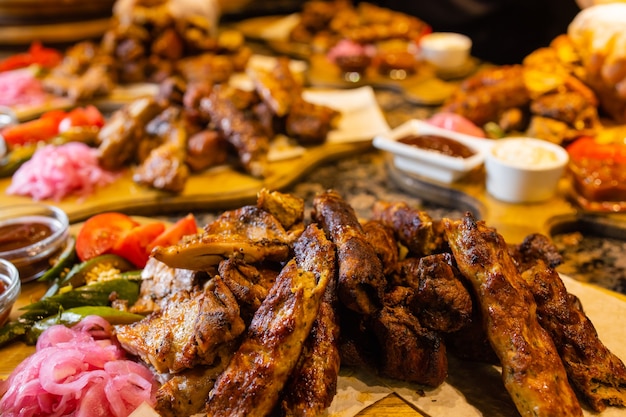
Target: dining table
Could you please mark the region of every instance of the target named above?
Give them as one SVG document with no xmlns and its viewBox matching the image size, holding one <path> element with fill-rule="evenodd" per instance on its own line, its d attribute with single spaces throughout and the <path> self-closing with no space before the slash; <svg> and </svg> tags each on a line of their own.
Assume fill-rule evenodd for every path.
<svg viewBox="0 0 626 417">
<path fill-rule="evenodd" d="M 388 154 L 372 146 L 370 140 L 333 155 L 318 158 L 291 178 L 279 184 L 280 190 L 300 197 L 305 201 L 307 214 L 314 195 L 325 190 L 334 189 L 353 207 L 360 219 L 371 218 L 373 205 L 378 201 L 401 201 L 425 211 L 433 218 L 459 218 L 468 212 L 497 229 L 508 243 L 517 244 L 530 234 L 541 233 L 550 236 L 565 255 L 558 271 L 606 296 L 626 302 L 626 266 L 624 262 L 626 250 L 626 213 L 588 213 L 567 197 L 565 177 L 555 196 L 545 202 L 521 204 L 502 202 L 489 195 L 484 184 L 484 170 L 476 170 L 469 179 L 453 184 L 440 184 L 403 171 L 397 168 Z M 226 210 L 254 203 L 257 189 L 215 204 L 210 201 L 196 203 L 190 210 L 177 205 L 145 207 L 121 206 L 120 210 L 132 215 L 173 222 L 192 212 L 200 226 L 210 223 Z M 413 119 L 426 120 L 439 110 L 438 105 L 417 103 L 407 99 L 401 88 L 390 86 L 374 89 L 375 99 L 391 129 Z M 429 413 L 405 398 L 393 389 L 389 389 L 375 399 L 364 394 L 360 399 L 365 405 L 352 415 L 374 417 L 393 416 L 430 417 Z M 0 348 L 0 379 L 6 378 L 14 366 L 27 355 L 33 352 L 34 347 L 19 344 Z M 12 314 L 13 319 L 18 316 L 18 308 L 45 292 L 45 283 L 27 282 L 22 284 L 22 295 Z M 274 53 L 261 43 L 256 45 L 256 53 Z M 86 216 L 72 218 L 75 231 Z"/>
</svg>

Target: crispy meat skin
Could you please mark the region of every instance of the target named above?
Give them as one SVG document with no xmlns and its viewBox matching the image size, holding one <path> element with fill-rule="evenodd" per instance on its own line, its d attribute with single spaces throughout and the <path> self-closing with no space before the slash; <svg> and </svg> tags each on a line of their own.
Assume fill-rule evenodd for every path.
<svg viewBox="0 0 626 417">
<path fill-rule="evenodd" d="M 257 92 L 264 102 L 267 103 L 274 114 L 279 117 L 285 116 L 289 113 L 295 98 L 300 96 L 302 91 L 302 87 L 295 77 L 289 67 L 289 59 L 282 57 L 276 60 L 276 63 L 271 70 L 268 69 L 256 68 L 251 71 L 251 75 Z"/>
<path fill-rule="evenodd" d="M 439 334 L 420 325 L 419 321 L 409 310 L 406 306 L 400 305 L 390 306 L 386 305 L 373 316 L 370 324 L 380 346 L 382 354 L 378 370 L 382 375 L 404 381 L 408 381 L 433 387 L 439 386 L 446 378 L 448 369 L 445 344 Z"/>
<path fill-rule="evenodd" d="M 337 252 L 339 267 L 338 274 L 338 297 L 349 308 L 361 313 L 369 314 L 379 309 L 386 281 L 380 260 L 367 240 L 353 208 L 335 191 L 330 190 L 319 194 L 314 198 L 312 217 L 324 230 L 337 247 Z"/>
<path fill-rule="evenodd" d="M 204 407 L 207 398 L 218 376 L 223 370 L 229 357 L 225 357 L 225 360 L 213 367 L 198 366 L 173 375 L 159 388 L 156 394 L 156 402 L 155 409 L 161 417 L 169 417 L 190 416 L 201 412 Z"/>
<path fill-rule="evenodd" d="M 319 241 L 314 245 L 310 245 L 306 260 L 302 263 L 293 258 L 285 265 L 265 300 L 255 314 L 243 341 L 224 372 L 219 376 L 207 402 L 206 413 L 212 416 L 264 416 L 271 412 L 278 402 L 281 390 L 298 361 L 304 343 L 318 314 L 321 299 L 331 278 L 332 271 L 319 266 L 325 265 L 327 253 L 325 241 Z M 311 225 L 303 234 L 305 240 L 310 232 L 325 239 L 324 234 L 316 233 Z M 306 269 L 313 266 L 314 270 Z"/>
<path fill-rule="evenodd" d="M 550 266 L 546 260 L 538 256 L 537 246 L 545 248 L 546 244 L 538 244 L 532 242 L 549 240 L 546 236 L 532 235 L 519 245 L 519 270 L 533 293 L 537 306 L 537 312 L 540 324 L 551 336 L 563 361 L 572 385 L 595 411 L 601 412 L 608 406 L 626 406 L 626 368 L 623 362 L 611 352 L 600 340 L 593 324 L 585 314 L 577 297 L 568 293 L 556 270 Z"/>
<path fill-rule="evenodd" d="M 488 338 L 501 363 L 504 384 L 521 416 L 582 416 L 582 410 L 574 393 L 568 382 L 567 375 L 550 335 L 539 324 L 536 312 L 537 307 L 529 289 L 517 270 L 502 236 L 494 229 L 486 227 L 483 222 L 477 222 L 468 212 L 462 220 L 443 219 L 447 238 L 460 271 L 471 284 L 476 294 L 478 303 L 483 315 Z"/>
<path fill-rule="evenodd" d="M 130 311 L 141 314 L 147 314 L 159 310 L 163 306 L 168 303 L 168 297 L 175 292 L 181 290 L 192 291 L 194 287 L 200 285 L 208 279 L 207 273 L 188 270 L 171 268 L 154 258 L 149 259 L 141 274 L 142 282 L 141 280 L 140 293 L 137 302 L 130 307 Z"/>
<path fill-rule="evenodd" d="M 404 202 L 391 203 L 382 201 L 379 201 L 374 204 L 373 211 L 373 218 L 394 230 L 397 239 L 406 246 L 414 256 L 419 257 L 442 251 L 445 245 L 443 234 L 440 223 L 432 220 L 430 216 L 425 212 L 411 208 Z"/>
<path fill-rule="evenodd" d="M 363 222 L 362 225 L 366 238 L 372 246 L 380 259 L 383 267 L 383 273 L 388 276 L 394 273 L 397 270 L 399 254 L 397 241 L 396 241 L 393 230 L 385 225 L 381 222 L 376 220 L 368 220 L 370 221 Z"/>
<path fill-rule="evenodd" d="M 468 324 L 472 313 L 472 300 L 470 294 L 463 284 L 458 276 L 459 272 L 452 264 L 452 259 L 449 253 L 425 256 L 419 259 L 415 273 L 418 283 L 415 294 L 411 304 L 411 309 L 418 318 L 421 324 L 430 329 L 443 332 L 453 332 Z"/>
<path fill-rule="evenodd" d="M 318 280 L 323 279 L 322 274 L 329 274 L 330 278 L 320 304 L 319 311 L 309 335 L 306 340 L 297 365 L 284 389 L 281 404 L 282 411 L 287 416 L 318 416 L 330 405 L 336 393 L 338 375 L 340 366 L 339 341 L 340 328 L 337 312 L 335 246 L 327 240 L 320 229 L 313 227 L 308 234 L 298 241 L 294 248 L 296 259 L 316 273 Z M 317 250 L 326 253 L 319 256 L 308 256 L 308 253 Z M 323 243 L 320 248 L 316 248 L 319 242 Z M 315 264 L 321 259 L 324 264 Z"/>
<path fill-rule="evenodd" d="M 199 365 L 210 365 L 221 359 L 222 355 L 229 355 L 230 346 L 246 328 L 239 314 L 239 307 L 233 295 L 220 278 L 216 276 L 206 284 L 204 290 L 189 292 L 181 290 L 172 295 L 169 302 L 160 310 L 133 324 L 118 326 L 117 337 L 123 348 L 129 352 L 140 357 L 147 363 L 152 365 L 159 372 L 177 372 Z"/>
<path fill-rule="evenodd" d="M 241 256 L 245 262 L 259 262 L 264 260 L 283 261 L 288 258 L 290 237 L 278 220 L 271 214 L 255 206 L 244 206 L 238 209 L 225 212 L 212 222 L 206 225 L 202 234 L 188 238 L 173 246 L 154 248 L 152 255 L 169 266 L 178 268 L 196 270 L 210 270 L 214 268 L 223 260 L 233 256 Z"/>
</svg>

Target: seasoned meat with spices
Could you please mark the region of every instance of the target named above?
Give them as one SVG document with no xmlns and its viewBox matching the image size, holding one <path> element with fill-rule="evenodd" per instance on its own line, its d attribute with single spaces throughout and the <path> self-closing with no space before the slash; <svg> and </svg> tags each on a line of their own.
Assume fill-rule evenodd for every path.
<svg viewBox="0 0 626 417">
<path fill-rule="evenodd" d="M 283 261 L 288 258 L 290 250 L 290 236 L 276 218 L 269 213 L 255 206 L 244 206 L 238 209 L 224 212 L 216 219 L 205 226 L 203 233 L 187 238 L 175 245 L 164 247 L 158 247 L 153 250 L 152 256 L 172 267 L 196 270 L 210 270 L 214 268 L 223 260 L 233 256 L 240 256 L 246 262 L 259 262 L 264 260 L 277 261 Z"/>
<path fill-rule="evenodd" d="M 232 344 L 236 342 L 245 329 L 244 323 L 239 314 L 239 307 L 233 295 L 220 278 L 216 276 L 205 285 L 204 289 L 191 291 L 179 291 L 170 296 L 169 301 L 162 309 L 133 324 L 117 326 L 117 338 L 124 349 L 132 354 L 136 355 L 160 372 L 178 372 L 199 365 L 211 365 L 219 361 L 232 350 Z"/>
<path fill-rule="evenodd" d="M 390 306 L 386 305 L 371 318 L 371 326 L 376 337 L 382 353 L 378 371 L 384 376 L 404 381 L 408 381 L 433 387 L 439 386 L 446 378 L 448 371 L 448 365 L 445 345 L 439 333 L 428 329 L 424 328 L 406 306 L 400 305 Z"/>
<path fill-rule="evenodd" d="M 228 142 L 233 146 L 237 153 L 240 164 L 246 172 L 256 177 L 264 177 L 268 171 L 267 155 L 269 148 L 269 139 L 264 133 L 256 118 L 252 117 L 247 113 L 237 108 L 230 97 L 236 93 L 223 85 L 214 86 L 207 98 L 201 100 L 200 111 L 209 115 L 210 119 Z"/>
<path fill-rule="evenodd" d="M 410 207 L 404 202 L 391 203 L 382 201 L 378 201 L 374 204 L 372 217 L 393 230 L 399 242 L 406 246 L 413 256 L 418 257 L 444 251 L 446 247 L 443 230 L 440 222 L 434 220 L 425 212 Z"/>
<path fill-rule="evenodd" d="M 568 382 L 567 374 L 556 348 L 550 336 L 541 326 L 537 317 L 537 305 L 530 290 L 516 268 L 503 238 L 495 229 L 487 227 L 482 221 L 476 221 L 468 212 L 462 220 L 443 219 L 447 239 L 460 271 L 471 285 L 482 313 L 489 341 L 500 360 L 504 384 L 521 415 L 525 417 L 582 416 L 582 410 L 575 394 Z"/>
<path fill-rule="evenodd" d="M 320 303 L 333 272 L 324 266 L 329 264 L 326 258 L 328 244 L 323 233 L 315 233 L 315 226 L 311 225 L 303 234 L 301 239 L 308 239 L 311 233 L 313 237 L 308 246 L 305 259 L 291 259 L 282 269 L 268 295 L 255 314 L 242 342 L 225 370 L 218 378 L 207 402 L 206 413 L 214 417 L 225 416 L 266 416 L 277 406 L 281 390 L 298 362 L 304 343 L 310 332 L 314 321 L 318 314 Z"/>
<path fill-rule="evenodd" d="M 238 257 L 232 257 L 219 263 L 218 269 L 220 276 L 232 292 L 240 306 L 242 318 L 248 323 L 253 315 L 266 297 L 270 289 L 275 282 L 277 272 L 267 270 L 263 271 L 253 265 L 246 263 Z"/>
<path fill-rule="evenodd" d="M 354 210 L 336 191 L 328 190 L 315 196 L 313 203 L 312 219 L 320 225 L 337 247 L 337 255 L 339 267 L 338 274 L 338 297 L 349 308 L 360 313 L 369 314 L 379 309 L 386 282 L 381 262 L 372 246 L 368 241 Z"/>
<path fill-rule="evenodd" d="M 340 329 L 337 308 L 336 281 L 336 257 L 334 244 L 325 239 L 324 232 L 316 227 L 311 227 L 294 246 L 295 258 L 308 269 L 315 272 L 318 280 L 324 279 L 323 274 L 329 274 L 330 278 L 320 304 L 319 310 L 308 337 L 305 342 L 298 362 L 282 393 L 281 408 L 285 416 L 318 416 L 328 408 L 336 394 L 340 364 L 339 341 Z M 320 256 L 308 255 L 313 251 L 326 252 Z"/>
<path fill-rule="evenodd" d="M 137 301 L 129 308 L 131 312 L 142 314 L 147 314 L 161 309 L 168 301 L 168 297 L 179 290 L 193 291 L 194 287 L 200 286 L 210 278 L 207 273 L 183 269 L 178 269 L 172 268 L 154 258 L 150 257 L 141 273 L 141 281 L 139 297 Z"/>
<path fill-rule="evenodd" d="M 558 350 L 573 387 L 596 412 L 601 412 L 609 406 L 626 406 L 626 365 L 606 347 L 599 338 L 596 329 L 583 310 L 578 298 L 568 292 L 558 273 L 549 263 L 550 256 L 544 257 L 541 252 L 549 254 L 554 251 L 549 249 L 549 239 L 542 235 L 531 235 L 519 245 L 518 269 L 531 290 L 537 305 L 537 313 L 541 326 L 548 331 Z"/>
<path fill-rule="evenodd" d="M 146 159 L 138 166 L 134 169 L 132 179 L 138 184 L 146 185 L 155 189 L 175 193 L 179 193 L 184 190 L 187 180 L 190 174 L 189 167 L 186 163 L 186 154 L 185 149 L 174 143 L 164 143 L 151 151 Z"/>
<path fill-rule="evenodd" d="M 379 221 L 374 220 L 370 220 L 362 223 L 363 230 L 367 240 L 372 246 L 380 259 L 383 267 L 383 273 L 388 277 L 396 271 L 398 264 L 399 257 L 398 244 L 394 235 L 393 230 L 383 224 Z"/>
<path fill-rule="evenodd" d="M 472 313 L 472 300 L 470 294 L 461 281 L 460 273 L 454 265 L 450 254 L 445 253 L 426 256 L 418 259 L 410 258 L 403 261 L 400 270 L 400 280 L 405 282 L 414 289 L 415 293 L 411 300 L 410 307 L 423 326 L 432 330 L 444 332 L 453 332 L 468 324 Z"/>
</svg>

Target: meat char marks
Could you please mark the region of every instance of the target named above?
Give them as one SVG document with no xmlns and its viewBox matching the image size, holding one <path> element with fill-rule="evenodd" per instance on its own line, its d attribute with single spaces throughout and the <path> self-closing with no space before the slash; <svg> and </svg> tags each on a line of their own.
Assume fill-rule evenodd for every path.
<svg viewBox="0 0 626 417">
<path fill-rule="evenodd" d="M 485 226 L 483 222 L 477 221 L 468 213 L 462 220 L 456 221 L 445 219 L 444 225 L 448 242 L 460 270 L 473 286 L 484 319 L 484 323 L 490 343 L 500 360 L 504 385 L 522 416 L 582 416 L 582 410 L 577 398 L 568 382 L 567 374 L 550 335 L 541 326 L 537 317 L 537 306 L 531 293 L 510 256 L 504 239 L 493 229 Z"/>
<path fill-rule="evenodd" d="M 271 412 L 278 400 L 285 383 L 298 363 L 304 342 L 309 336 L 313 323 L 318 315 L 319 307 L 329 281 L 333 278 L 334 260 L 328 248 L 333 246 L 314 224 L 306 229 L 301 238 L 308 239 L 305 258 L 292 258 L 281 271 L 269 293 L 255 314 L 242 342 L 224 372 L 219 376 L 207 402 L 206 413 L 212 416 L 266 416 Z"/>
</svg>

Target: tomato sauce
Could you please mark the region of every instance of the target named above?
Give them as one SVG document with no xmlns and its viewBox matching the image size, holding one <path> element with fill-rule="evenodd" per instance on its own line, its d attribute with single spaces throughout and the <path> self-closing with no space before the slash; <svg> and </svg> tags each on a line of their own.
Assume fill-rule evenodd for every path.
<svg viewBox="0 0 626 417">
<path fill-rule="evenodd" d="M 455 157 L 468 158 L 475 155 L 475 151 L 469 147 L 455 140 L 441 136 L 433 135 L 409 135 L 398 139 L 398 142 L 424 149 L 440 153 L 449 156 Z"/>
<path fill-rule="evenodd" d="M 30 222 L 28 223 L 13 223 L 0 226 L 0 252 L 4 252 L 13 250 L 23 248 L 40 241 L 53 234 L 53 230 L 49 224 L 36 222 Z"/>
</svg>

